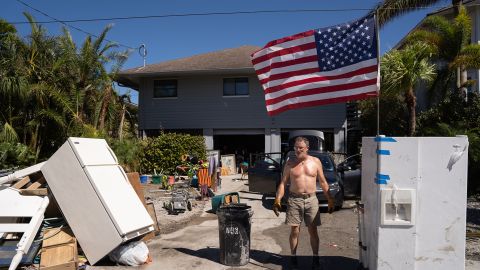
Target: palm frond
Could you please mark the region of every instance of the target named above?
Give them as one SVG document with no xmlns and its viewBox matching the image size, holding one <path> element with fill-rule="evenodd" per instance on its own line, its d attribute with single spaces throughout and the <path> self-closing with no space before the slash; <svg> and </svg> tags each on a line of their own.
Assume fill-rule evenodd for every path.
<svg viewBox="0 0 480 270">
<path fill-rule="evenodd" d="M 459 13 L 454 20 L 455 37 L 455 40 L 459 41 L 461 47 L 468 45 L 471 41 L 471 32 L 472 26 L 471 19 L 467 12 L 465 7 L 462 4 L 459 9 Z"/>
<path fill-rule="evenodd" d="M 480 67 L 480 44 L 471 44 L 466 46 L 460 51 L 460 52 L 458 56 L 454 59 L 454 61 L 450 63 L 450 67 L 453 68 L 465 67 L 466 68 L 474 68 L 479 69 Z"/>
<path fill-rule="evenodd" d="M 94 42 L 92 45 L 93 51 L 98 53 L 99 51 L 100 53 L 100 47 L 103 42 L 104 41 L 107 34 L 111 29 L 113 26 L 111 23 L 104 28 L 98 37 Z M 101 55 L 101 53 L 98 54 Z"/>
<path fill-rule="evenodd" d="M 43 109 L 38 112 L 38 117 L 41 119 L 46 120 L 50 120 L 54 122 L 57 125 L 63 128 L 66 127 L 66 123 L 65 120 L 61 114 L 54 110 L 50 109 Z"/>
<path fill-rule="evenodd" d="M 15 143 L 19 141 L 18 135 L 14 128 L 8 123 L 4 123 L 3 127 L 0 132 L 0 142 L 4 142 Z"/>
<path fill-rule="evenodd" d="M 386 0 L 376 6 L 372 12 L 378 9 L 378 19 L 380 27 L 400 16 L 415 10 L 428 6 L 435 4 L 442 0 Z"/>
</svg>

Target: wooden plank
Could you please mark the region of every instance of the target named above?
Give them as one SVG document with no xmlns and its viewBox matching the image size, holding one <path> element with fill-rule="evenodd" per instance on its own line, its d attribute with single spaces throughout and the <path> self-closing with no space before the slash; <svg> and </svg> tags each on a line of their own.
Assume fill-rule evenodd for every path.
<svg viewBox="0 0 480 270">
<path fill-rule="evenodd" d="M 47 188 L 39 188 L 37 189 L 31 189 L 33 190 L 25 189 L 20 189 L 19 192 L 21 195 L 26 196 L 47 196 L 48 194 Z"/>
<path fill-rule="evenodd" d="M 147 203 L 146 206 L 146 208 L 148 212 L 154 223 L 153 225 L 156 232 L 159 232 L 160 230 L 158 223 L 156 212 L 155 208 L 153 203 Z"/>
<path fill-rule="evenodd" d="M 51 228 L 44 231 L 42 247 L 42 248 L 59 245 L 71 243 L 75 243 L 76 239 L 73 235 L 73 233 L 69 227 L 66 227 L 62 228 Z"/>
<path fill-rule="evenodd" d="M 152 219 L 154 223 L 153 225 L 154 229 L 155 230 L 145 235 L 142 239 L 142 240 L 147 241 L 152 239 L 155 238 L 156 235 L 159 235 L 160 231 L 160 230 L 156 216 L 156 212 L 154 206 L 154 204 L 150 202 L 151 203 L 147 203 L 146 206 L 147 211 Z"/>
<path fill-rule="evenodd" d="M 43 238 L 42 248 L 40 264 L 40 269 L 45 270 L 59 270 L 63 269 L 68 270 L 76 270 L 78 265 L 78 257 L 77 242 L 70 228 L 66 227 L 67 228 L 53 228 L 45 230 Z"/>
<path fill-rule="evenodd" d="M 12 187 L 16 189 L 20 189 L 24 187 L 24 186 L 30 182 L 30 178 L 31 177 L 28 176 L 24 177 L 24 178 L 20 180 L 12 186 Z"/>
<path fill-rule="evenodd" d="M 26 189 L 28 190 L 32 190 L 37 189 L 45 183 L 45 178 L 42 176 L 41 178 L 33 183 L 28 187 Z"/>
</svg>

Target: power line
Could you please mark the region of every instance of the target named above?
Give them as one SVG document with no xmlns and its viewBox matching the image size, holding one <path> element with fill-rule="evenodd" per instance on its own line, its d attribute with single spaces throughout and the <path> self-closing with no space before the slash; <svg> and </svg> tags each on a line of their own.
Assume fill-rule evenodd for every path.
<svg viewBox="0 0 480 270">
<path fill-rule="evenodd" d="M 60 23 L 66 26 L 74 29 L 87 35 L 93 36 L 94 37 L 99 38 L 99 36 L 86 31 L 78 27 L 71 25 L 67 23 L 69 21 L 65 21 L 59 20 L 36 8 L 20 0 L 16 0 L 16 1 L 25 6 L 36 11 L 49 18 L 53 20 L 54 21 L 50 21 L 51 23 L 55 22 L 56 23 Z M 130 46 L 124 45 L 120 43 L 113 41 L 104 38 L 105 41 L 117 44 L 119 46 L 134 50 L 139 48 L 134 48 Z M 39 23 L 45 23 L 43 22 L 36 22 Z M 22 22 L 22 23 L 26 23 L 25 22 Z M 27 23 L 29 23 L 30 22 L 26 22 Z"/>
<path fill-rule="evenodd" d="M 204 16 L 232 15 L 257 14 L 280 13 L 297 13 L 320 12 L 339 12 L 362 11 L 371 11 L 371 8 L 350 8 L 346 9 L 298 9 L 276 10 L 267 10 L 245 11 L 221 12 L 193 13 L 184 13 L 174 14 L 156 15 L 136 16 L 116 17 L 98 18 L 63 20 L 41 21 L 37 22 L 46 24 L 51 23 L 59 23 L 87 22 L 110 21 L 126 20 L 149 19 L 162 18 L 181 17 Z M 18 21 L 16 22 L 8 22 L 11 24 L 26 24 L 30 22 Z M 419 7 L 415 9 L 422 9 L 439 8 L 441 7 Z M 387 8 L 390 9 L 400 9 L 398 8 Z M 15 0 L 20 2 L 20 0 Z"/>
</svg>

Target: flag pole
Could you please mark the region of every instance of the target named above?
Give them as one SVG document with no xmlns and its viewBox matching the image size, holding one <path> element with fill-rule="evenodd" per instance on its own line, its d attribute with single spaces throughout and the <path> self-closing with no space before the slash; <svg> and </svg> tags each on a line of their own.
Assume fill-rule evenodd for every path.
<svg viewBox="0 0 480 270">
<path fill-rule="evenodd" d="M 379 125 L 380 119 L 380 82 L 381 78 L 380 73 L 380 50 L 379 25 L 378 18 L 379 12 L 379 8 L 377 8 L 374 15 L 375 19 L 376 34 L 377 44 L 377 52 L 378 70 L 377 91 L 377 101 L 376 99 L 377 111 L 377 138 L 380 134 L 380 123 Z"/>
</svg>

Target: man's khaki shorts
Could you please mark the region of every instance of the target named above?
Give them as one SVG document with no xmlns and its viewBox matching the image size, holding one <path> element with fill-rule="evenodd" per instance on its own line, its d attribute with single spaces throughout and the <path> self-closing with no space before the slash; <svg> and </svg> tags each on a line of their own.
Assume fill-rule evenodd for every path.
<svg viewBox="0 0 480 270">
<path fill-rule="evenodd" d="M 296 197 L 290 196 L 287 204 L 286 219 L 285 223 L 291 226 L 300 225 L 304 221 L 306 226 L 314 225 L 319 227 L 321 224 L 318 199 L 314 193 L 311 197 L 305 199 L 300 197 Z"/>
</svg>

